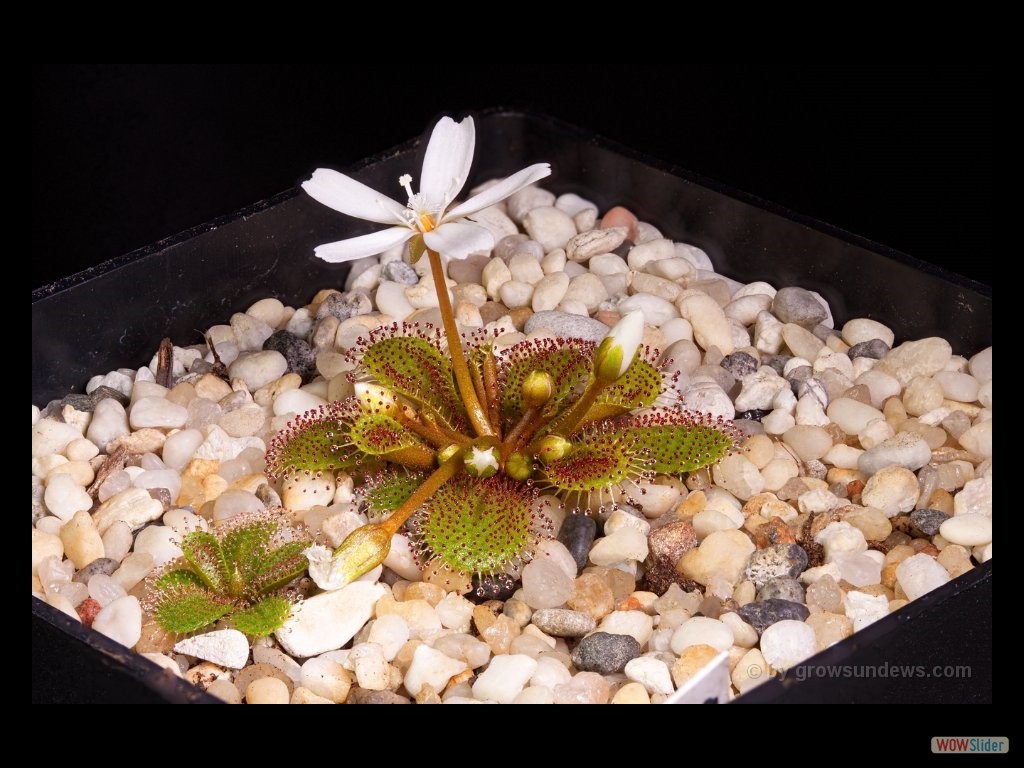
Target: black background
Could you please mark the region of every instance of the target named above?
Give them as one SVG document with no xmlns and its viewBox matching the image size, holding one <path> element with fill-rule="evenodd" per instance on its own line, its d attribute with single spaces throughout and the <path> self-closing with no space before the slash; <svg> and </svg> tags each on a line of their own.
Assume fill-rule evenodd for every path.
<svg viewBox="0 0 1024 768">
<path fill-rule="evenodd" d="M 591 61 L 583 68 L 520 65 L 503 73 L 473 64 L 456 73 L 372 75 L 367 65 L 327 67 L 304 65 L 44 65 L 33 69 L 32 124 L 32 286 L 37 286 L 242 207 L 296 184 L 318 165 L 344 166 L 425 132 L 438 115 L 499 105 L 529 108 L 573 122 L 634 148 L 991 285 L 991 78 L 987 68 L 833 66 L 732 68 L 679 63 L 677 70 Z"/>
</svg>

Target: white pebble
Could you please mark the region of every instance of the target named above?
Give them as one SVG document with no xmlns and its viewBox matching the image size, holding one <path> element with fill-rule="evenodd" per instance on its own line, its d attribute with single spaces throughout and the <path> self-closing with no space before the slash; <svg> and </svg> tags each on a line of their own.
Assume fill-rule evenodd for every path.
<svg viewBox="0 0 1024 768">
<path fill-rule="evenodd" d="M 149 553 L 153 558 L 155 565 L 161 566 L 183 555 L 179 545 L 181 538 L 175 530 L 166 526 L 150 526 L 139 532 L 135 539 L 135 553 Z"/>
<path fill-rule="evenodd" d="M 815 654 L 817 649 L 815 635 L 813 629 L 803 622 L 792 620 L 782 620 L 766 628 L 760 637 L 760 650 L 766 662 L 773 668 L 779 670 L 788 669 Z"/>
<path fill-rule="evenodd" d="M 953 516 L 941 524 L 939 532 L 942 537 L 951 543 L 971 547 L 987 544 L 992 541 L 992 519 L 988 515 L 977 513 L 968 513 Z"/>
<path fill-rule="evenodd" d="M 347 670 L 338 662 L 328 658 L 320 657 L 315 657 L 306 660 L 301 666 L 299 683 L 317 695 L 335 703 L 341 703 L 346 699 L 351 688 L 351 679 Z"/>
<path fill-rule="evenodd" d="M 845 614 L 853 623 L 853 628 L 855 632 L 874 622 L 886 617 L 889 613 L 888 598 L 884 595 L 874 595 L 850 589 L 843 597 L 843 606 Z"/>
<path fill-rule="evenodd" d="M 708 645 L 720 651 L 726 651 L 733 645 L 734 639 L 733 633 L 729 626 L 718 620 L 700 616 L 696 616 L 686 621 L 675 630 L 671 640 L 671 651 L 679 656 L 685 648 L 695 645 Z"/>
<path fill-rule="evenodd" d="M 445 688 L 452 677 L 468 669 L 468 665 L 465 661 L 453 659 L 441 652 L 425 644 L 420 644 L 415 649 L 412 661 L 404 677 L 404 685 L 409 693 L 416 696 L 424 684 L 428 684 L 436 691 L 440 691 Z"/>
<path fill-rule="evenodd" d="M 947 571 L 933 558 L 929 554 L 919 553 L 903 560 L 896 568 L 896 576 L 897 580 L 909 599 L 913 600 L 930 591 L 937 588 L 951 580 Z"/>
<path fill-rule="evenodd" d="M 912 471 L 903 467 L 887 466 L 880 470 L 868 480 L 862 492 L 862 503 L 866 506 L 876 507 L 891 518 L 902 512 L 908 512 L 913 510 L 920 494 L 920 489 L 916 477 Z"/>
<path fill-rule="evenodd" d="M 44 503 L 50 512 L 64 521 L 69 521 L 78 511 L 88 511 L 92 506 L 92 500 L 83 488 L 76 483 L 69 474 L 60 473 L 52 477 L 48 483 L 44 495 Z"/>
<path fill-rule="evenodd" d="M 641 684 L 650 694 L 662 694 L 667 695 L 673 693 L 675 689 L 668 665 L 660 659 L 649 656 L 642 656 L 631 660 L 625 666 L 624 673 L 628 679 Z"/>
<path fill-rule="evenodd" d="M 538 662 L 526 655 L 518 654 L 495 656 L 486 670 L 478 676 L 472 687 L 473 696 L 478 699 L 506 704 L 511 703 L 522 690 L 536 670 Z"/>
<path fill-rule="evenodd" d="M 180 405 L 171 402 L 161 397 L 143 397 L 132 404 L 129 416 L 129 422 L 132 428 L 136 430 L 145 428 L 170 429 L 177 428 L 185 425 L 188 417 L 188 410 Z"/>
<path fill-rule="evenodd" d="M 139 600 L 131 595 L 125 595 L 101 609 L 93 621 L 92 628 L 104 635 L 129 648 L 134 647 L 141 637 L 142 623 L 142 609 Z"/>
<path fill-rule="evenodd" d="M 235 629 L 224 629 L 193 636 L 180 641 L 174 647 L 175 652 L 197 657 L 223 667 L 239 669 L 246 665 L 249 655 L 249 642 L 244 634 Z"/>
</svg>

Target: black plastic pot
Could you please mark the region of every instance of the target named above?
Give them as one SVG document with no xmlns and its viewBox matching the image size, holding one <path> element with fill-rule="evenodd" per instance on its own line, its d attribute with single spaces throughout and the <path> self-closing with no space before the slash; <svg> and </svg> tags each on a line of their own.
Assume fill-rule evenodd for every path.
<svg viewBox="0 0 1024 768">
<path fill-rule="evenodd" d="M 552 119 L 516 112 L 492 111 L 479 116 L 474 181 L 504 175 L 533 162 L 549 161 L 556 172 L 544 185 L 556 193 L 577 192 L 604 208 L 625 204 L 670 237 L 703 247 L 721 273 L 746 281 L 759 280 L 817 290 L 830 301 L 837 325 L 854 316 L 874 317 L 894 329 L 898 340 L 943 335 L 958 353 L 969 355 L 991 344 L 991 290 L 865 240 L 637 154 Z M 163 336 L 182 344 L 200 342 L 198 331 L 271 294 L 290 304 L 305 304 L 318 289 L 341 285 L 346 269 L 310 257 L 315 245 L 367 230 L 294 190 L 32 292 L 33 402 L 40 405 L 82 388 L 91 375 L 148 361 Z M 770 682 L 739 700 L 747 702 L 982 702 L 991 700 L 992 566 L 989 562 L 808 661 L 781 681 Z M 33 598 L 33 701 L 200 702 L 212 699 Z M 377 189 L 393 189 L 400 174 L 417 166 L 418 140 L 361 163 L 354 175 Z M 970 677 L 941 673 L 937 667 L 970 667 Z M 839 672 L 815 670 L 818 665 L 830 665 Z"/>
</svg>

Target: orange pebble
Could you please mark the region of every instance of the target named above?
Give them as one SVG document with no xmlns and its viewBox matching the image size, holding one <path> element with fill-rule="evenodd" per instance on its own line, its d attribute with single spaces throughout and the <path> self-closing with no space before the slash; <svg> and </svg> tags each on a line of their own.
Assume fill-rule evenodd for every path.
<svg viewBox="0 0 1024 768">
<path fill-rule="evenodd" d="M 602 219 L 599 228 L 604 229 L 621 226 L 627 228 L 627 239 L 635 241 L 637 235 L 636 230 L 637 218 L 632 212 L 625 208 L 620 206 L 616 206 L 608 210 Z"/>
</svg>

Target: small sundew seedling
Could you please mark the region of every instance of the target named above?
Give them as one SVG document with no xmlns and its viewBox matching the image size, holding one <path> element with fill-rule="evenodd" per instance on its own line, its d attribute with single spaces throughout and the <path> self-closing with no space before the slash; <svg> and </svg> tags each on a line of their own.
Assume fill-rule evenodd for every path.
<svg viewBox="0 0 1024 768">
<path fill-rule="evenodd" d="M 148 586 L 147 607 L 159 625 L 169 631 L 180 634 L 192 633 L 226 618 L 233 627 L 253 638 L 266 636 L 281 626 L 289 614 L 293 598 L 287 587 L 307 570 L 307 560 L 303 551 L 310 543 L 301 533 L 271 512 L 241 515 L 220 527 L 216 534 L 204 531 L 194 531 L 184 536 L 181 545 L 183 557 L 160 575 Z"/>
<path fill-rule="evenodd" d="M 491 232 L 463 218 L 492 205 L 550 173 L 547 164 L 530 166 L 459 205 L 451 206 L 467 178 L 475 137 L 471 118 L 458 123 L 443 117 L 428 143 L 420 191 L 413 195 L 409 175 L 400 179 L 410 198 L 406 207 L 337 172 L 320 169 L 303 186 L 316 200 L 344 213 L 393 226 L 387 230 L 317 247 L 317 256 L 335 262 L 361 258 L 408 241 L 413 260 L 427 255 L 444 329 L 398 323 L 371 333 L 350 351 L 354 396 L 301 415 L 270 442 L 266 469 L 272 477 L 321 475 L 342 470 L 367 478 L 363 502 L 369 523 L 353 532 L 332 554 L 318 546 L 314 579 L 324 588 L 338 588 L 384 562 L 394 533 L 407 534 L 425 570 L 452 588 L 476 579 L 508 578 L 532 557 L 538 538 L 550 535 L 551 526 L 536 499 L 538 489 L 557 494 L 581 512 L 592 512 L 657 474 L 678 475 L 708 466 L 731 452 L 738 435 L 730 423 L 683 410 L 675 378 L 660 369 L 657 352 L 643 346 L 644 322 L 641 312 L 626 313 L 599 344 L 578 338 L 529 339 L 499 351 L 482 333 L 463 338 L 456 326 L 439 251 L 456 260 L 495 246 Z"/>
</svg>

